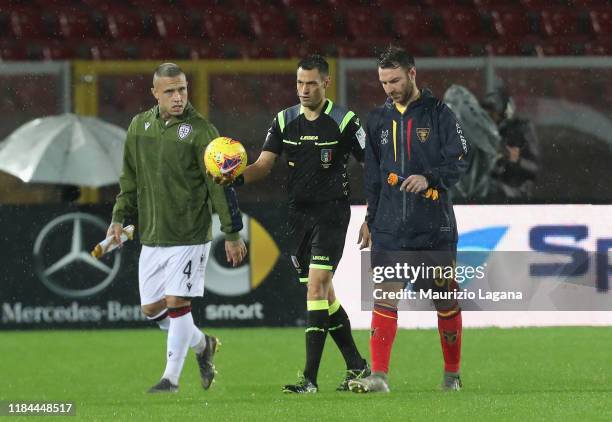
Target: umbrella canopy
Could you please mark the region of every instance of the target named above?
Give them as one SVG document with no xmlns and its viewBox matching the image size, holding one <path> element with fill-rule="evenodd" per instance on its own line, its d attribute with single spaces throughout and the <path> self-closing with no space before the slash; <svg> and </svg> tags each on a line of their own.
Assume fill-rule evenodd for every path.
<svg viewBox="0 0 612 422">
<path fill-rule="evenodd" d="M 126 131 L 119 127 L 92 117 L 84 117 L 71 114 L 62 115 L 35 119 L 21 126 L 8 136 L 0 145 L 0 169 L 17 177 L 26 182 L 31 182 L 78 185 L 96 187 L 118 183 L 122 167 L 123 153 Z"/>
</svg>

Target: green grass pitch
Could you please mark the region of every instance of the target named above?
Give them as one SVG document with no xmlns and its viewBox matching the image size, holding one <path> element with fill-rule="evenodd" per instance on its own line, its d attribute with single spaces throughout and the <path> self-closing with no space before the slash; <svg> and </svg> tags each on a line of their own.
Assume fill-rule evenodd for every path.
<svg viewBox="0 0 612 422">
<path fill-rule="evenodd" d="M 391 420 L 496 420 L 612 420 L 612 327 L 595 328 L 465 329 L 463 340 L 463 392 L 445 393 L 439 390 L 442 360 L 437 330 L 399 330 L 392 357 L 390 380 L 391 394 L 358 395 L 333 391 L 344 373 L 342 359 L 332 340 L 328 338 L 319 378 L 320 394 L 307 396 L 282 395 L 281 385 L 295 380 L 304 358 L 303 329 L 215 329 L 210 332 L 219 336 L 223 344 L 216 360 L 218 371 L 216 382 L 209 391 L 201 391 L 193 352 L 189 352 L 177 395 L 148 395 L 144 392 L 160 378 L 165 362 L 165 334 L 155 329 L 127 330 L 0 332 L 0 400 L 57 401 L 75 401 L 77 416 L 68 420 L 200 420 L 204 421 L 241 420 L 368 421 Z M 360 349 L 368 356 L 368 332 L 359 330 L 355 334 Z"/>
</svg>

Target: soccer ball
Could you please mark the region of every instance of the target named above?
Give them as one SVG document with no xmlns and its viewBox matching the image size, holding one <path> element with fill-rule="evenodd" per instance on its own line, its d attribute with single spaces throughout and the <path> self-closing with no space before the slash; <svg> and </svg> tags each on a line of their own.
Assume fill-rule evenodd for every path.
<svg viewBox="0 0 612 422">
<path fill-rule="evenodd" d="M 239 141 L 226 137 L 218 137 L 211 141 L 204 153 L 204 161 L 207 171 L 215 177 L 226 176 L 233 178 L 238 176 L 243 172 L 247 165 L 247 154 L 245 149 Z"/>
</svg>

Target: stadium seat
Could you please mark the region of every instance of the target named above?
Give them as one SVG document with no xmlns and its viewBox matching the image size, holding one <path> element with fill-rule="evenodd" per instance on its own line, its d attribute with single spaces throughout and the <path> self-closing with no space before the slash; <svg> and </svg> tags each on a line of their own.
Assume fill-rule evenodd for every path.
<svg viewBox="0 0 612 422">
<path fill-rule="evenodd" d="M 435 50 L 435 55 L 441 57 L 472 56 L 472 51 L 469 46 L 464 43 L 441 42 L 437 46 Z"/>
<path fill-rule="evenodd" d="M 282 4 L 287 8 L 292 9 L 311 8 L 314 6 L 320 6 L 311 0 L 282 0 Z"/>
<path fill-rule="evenodd" d="M 493 28 L 496 34 L 501 37 L 511 37 L 513 38 L 522 36 L 532 33 L 532 26 L 529 18 L 525 12 L 519 8 L 496 8 L 489 11 L 493 24 Z"/>
<path fill-rule="evenodd" d="M 134 9 L 140 12 L 144 12 L 152 14 L 161 10 L 168 10 L 169 6 L 172 6 L 173 2 L 168 0 L 127 0 L 132 5 Z M 173 7 L 177 10 L 181 10 L 179 8 Z"/>
<path fill-rule="evenodd" d="M 587 40 L 583 37 L 557 37 L 557 38 L 544 41 L 537 44 L 536 47 L 537 54 L 543 56 L 562 56 L 583 55 L 585 51 L 584 45 Z"/>
<path fill-rule="evenodd" d="M 330 13 L 322 9 L 308 8 L 304 8 L 296 11 L 296 20 L 297 28 L 303 39 L 320 39 L 332 39 L 336 37 L 337 31 L 335 19 Z"/>
<path fill-rule="evenodd" d="M 100 35 L 95 22 L 89 13 L 71 8 L 73 9 L 62 9 L 59 11 L 58 18 L 61 36 L 66 39 L 75 39 L 94 38 Z"/>
<path fill-rule="evenodd" d="M 141 15 L 127 9 L 118 9 L 110 11 L 106 17 L 108 32 L 111 37 L 118 40 L 139 38 L 146 35 L 146 30 L 145 23 Z"/>
<path fill-rule="evenodd" d="M 101 41 L 97 43 L 89 43 L 90 47 L 91 56 L 93 60 L 123 60 L 128 58 L 127 52 L 123 46 L 119 44 L 113 43 L 109 43 Z"/>
<path fill-rule="evenodd" d="M 568 0 L 569 5 L 576 8 L 581 8 L 588 9 L 609 6 L 611 1 L 607 0 Z"/>
<path fill-rule="evenodd" d="M 153 20 L 156 32 L 156 35 L 164 39 L 169 39 L 173 40 L 180 39 L 187 39 L 195 35 L 193 23 L 189 16 L 182 12 L 177 11 L 176 9 L 172 10 L 163 9 L 155 11 L 153 15 Z"/>
<path fill-rule="evenodd" d="M 90 57 L 80 57 L 77 53 L 77 49 L 75 45 L 69 42 L 63 41 L 56 41 L 54 42 L 48 41 L 41 47 L 43 59 L 49 61 L 59 60 L 80 59 L 86 59 Z"/>
<path fill-rule="evenodd" d="M 440 9 L 441 10 L 445 8 L 451 7 L 464 6 L 468 6 L 472 3 L 468 0 L 422 0 L 422 3 L 426 6 L 430 8 Z"/>
<path fill-rule="evenodd" d="M 218 48 L 214 42 L 207 42 L 199 40 L 194 40 L 187 43 L 181 43 L 189 47 L 188 58 L 194 60 L 209 59 L 214 58 L 218 58 L 221 54 Z M 180 53 L 179 56 L 181 58 L 184 56 Z M 177 48 L 180 49 L 181 45 Z"/>
<path fill-rule="evenodd" d="M 579 33 L 578 13 L 568 8 L 549 8 L 541 12 L 541 26 L 543 34 L 551 37 L 564 36 L 571 36 Z"/>
<path fill-rule="evenodd" d="M 419 0 L 376 0 L 375 2 L 378 7 L 382 8 L 383 12 L 394 14 L 399 13 L 399 9 L 407 9 L 409 8 L 413 11 L 421 9 L 422 2 Z"/>
<path fill-rule="evenodd" d="M 612 35 L 612 6 L 607 8 L 600 8 L 592 10 L 589 14 L 592 31 L 599 36 L 604 35 Z"/>
<path fill-rule="evenodd" d="M 12 41 L 6 40 L 0 40 L 0 61 L 22 61 L 30 59 L 28 55 L 26 46 Z"/>
<path fill-rule="evenodd" d="M 126 52 L 129 58 L 144 60 L 146 59 L 150 60 L 165 61 L 175 60 L 177 57 L 177 53 L 175 47 L 176 43 L 150 39 L 152 40 L 139 39 L 131 41 L 125 42 L 125 46 Z"/>
<path fill-rule="evenodd" d="M 347 34 L 353 39 L 358 40 L 362 40 L 365 38 L 379 38 L 387 36 L 391 34 L 391 30 L 387 26 L 380 9 L 376 8 L 360 7 L 354 7 L 347 10 L 344 14 L 344 18 Z"/>
<path fill-rule="evenodd" d="M 207 9 L 216 7 L 220 3 L 216 0 L 180 0 L 180 5 L 184 7 L 178 9 L 180 10 L 186 10 L 192 12 L 198 13 L 203 11 Z"/>
<path fill-rule="evenodd" d="M 477 7 L 483 9 L 489 9 L 493 7 L 513 7 L 520 6 L 519 0 L 473 0 L 473 4 Z"/>
<path fill-rule="evenodd" d="M 541 11 L 550 7 L 565 6 L 567 5 L 567 2 L 563 0 L 520 0 L 521 3 L 526 9 L 531 10 Z"/>
<path fill-rule="evenodd" d="M 398 38 L 408 41 L 418 39 L 427 38 L 435 36 L 435 27 L 433 19 L 431 16 L 411 7 L 400 9 L 395 13 L 393 13 L 391 25 L 393 31 Z"/>
<path fill-rule="evenodd" d="M 594 40 L 590 41 L 585 44 L 585 55 L 601 56 L 612 55 L 612 37 L 606 37 L 604 38 L 598 38 Z"/>
<path fill-rule="evenodd" d="M 336 52 L 339 57 L 350 58 L 373 58 L 378 56 L 381 52 L 392 40 L 389 36 L 388 38 L 383 38 L 363 40 L 347 41 L 341 41 L 336 43 Z"/>
<path fill-rule="evenodd" d="M 250 27 L 254 35 L 260 39 L 284 39 L 296 36 L 295 32 L 290 29 L 288 24 L 287 17 L 284 13 L 273 7 L 269 7 L 261 9 L 251 10 L 249 14 L 250 22 Z"/>
<path fill-rule="evenodd" d="M 105 14 L 110 11 L 123 9 L 126 8 L 126 1 L 120 0 L 81 0 L 82 5 L 85 6 L 85 9 L 95 13 Z M 130 4 L 129 8 L 133 10 Z"/>
<path fill-rule="evenodd" d="M 444 32 L 450 40 L 458 42 L 465 40 L 483 37 L 484 33 L 483 28 L 483 22 L 479 13 L 469 8 L 447 8 L 442 10 L 440 14 L 442 19 Z"/>
<path fill-rule="evenodd" d="M 525 55 L 520 38 L 504 38 L 497 40 L 493 41 L 487 44 L 485 48 L 488 54 L 496 56 L 518 56 Z"/>
<path fill-rule="evenodd" d="M 258 42 L 251 42 L 240 44 L 240 54 L 243 59 L 269 59 L 286 56 L 282 44 L 268 41 L 262 41 Z"/>
<path fill-rule="evenodd" d="M 56 16 L 52 15 L 43 17 L 39 9 L 16 9 L 11 12 L 10 19 L 10 25 L 12 34 L 15 38 L 24 39 L 45 39 L 57 35 L 58 32 Z"/>
<path fill-rule="evenodd" d="M 206 8 L 201 14 L 202 26 L 202 34 L 212 40 L 229 40 L 242 39 L 246 38 L 245 32 L 243 30 L 238 16 L 232 12 L 218 7 L 214 7 L 210 8 Z"/>
</svg>

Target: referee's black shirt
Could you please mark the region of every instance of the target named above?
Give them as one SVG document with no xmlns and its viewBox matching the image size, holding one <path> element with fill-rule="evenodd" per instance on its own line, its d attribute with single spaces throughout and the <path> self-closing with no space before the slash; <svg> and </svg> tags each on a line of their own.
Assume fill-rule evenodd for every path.
<svg viewBox="0 0 612 422">
<path fill-rule="evenodd" d="M 279 112 L 273 121 L 262 149 L 280 155 L 285 152 L 289 172 L 288 191 L 290 204 L 294 206 L 305 203 L 322 202 L 339 199 L 348 199 L 350 194 L 349 180 L 347 172 L 347 164 L 351 152 L 360 163 L 364 160 L 365 133 L 354 113 L 336 105 L 330 100 L 326 100 L 321 113 L 317 119 L 310 121 L 306 119 L 299 104 Z"/>
</svg>

